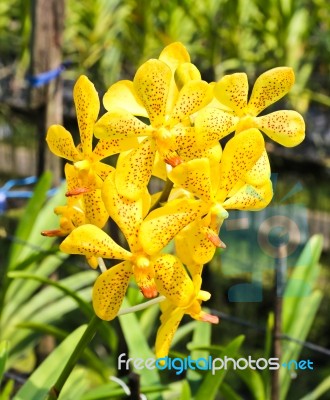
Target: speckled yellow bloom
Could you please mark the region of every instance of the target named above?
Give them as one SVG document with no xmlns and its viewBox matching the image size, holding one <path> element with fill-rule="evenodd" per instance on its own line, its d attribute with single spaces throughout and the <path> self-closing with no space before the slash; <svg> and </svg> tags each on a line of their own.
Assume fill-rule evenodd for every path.
<svg viewBox="0 0 330 400">
<path fill-rule="evenodd" d="M 58 206 L 54 209 L 54 213 L 60 217 L 60 228 L 48 231 L 43 231 L 42 234 L 46 236 L 64 236 L 68 235 L 71 231 L 77 227 L 86 223 L 90 223 L 86 216 L 85 212 L 85 208 L 82 194 L 79 194 L 67 197 L 67 204 L 62 206 Z M 65 166 L 65 174 L 67 186 L 67 192 L 80 186 L 79 185 L 77 178 L 75 169 L 73 165 L 67 163 Z"/>
<path fill-rule="evenodd" d="M 160 293 L 165 296 L 174 304 L 183 308 L 190 302 L 194 292 L 194 286 L 185 268 L 178 258 L 170 254 L 162 254 L 158 252 L 151 255 L 143 246 L 140 239 L 141 235 L 140 230 L 143 219 L 148 211 L 150 204 L 150 197 L 146 190 L 139 200 L 133 201 L 121 196 L 116 189 L 113 171 L 104 182 L 103 195 L 105 205 L 109 213 L 121 229 L 126 238 L 131 251 L 126 250 L 114 242 L 104 231 L 97 227 L 89 224 L 81 226 L 72 231 L 60 246 L 61 251 L 71 254 L 80 254 L 88 257 L 124 260 L 119 264 L 110 268 L 99 276 L 95 283 L 93 291 L 93 304 L 96 314 L 104 320 L 111 320 L 116 316 L 126 291 L 130 279 L 133 275 L 137 284 L 145 297 L 150 298 L 156 297 Z M 173 239 L 169 236 L 168 240 Z"/>
<path fill-rule="evenodd" d="M 201 111 L 196 118 L 195 125 L 200 143 L 206 143 L 219 140 L 228 134 L 234 131 L 238 133 L 246 129 L 253 128 L 258 128 L 272 139 L 277 142 L 287 147 L 295 146 L 302 142 L 305 136 L 305 124 L 301 115 L 295 111 L 289 110 L 282 110 L 273 112 L 263 116 L 258 116 L 263 110 L 280 99 L 289 92 L 295 80 L 292 68 L 286 67 L 278 67 L 267 71 L 258 77 L 254 85 L 249 101 L 248 100 L 248 81 L 246 73 L 235 73 L 230 75 L 226 75 L 215 84 L 214 91 L 215 98 L 224 106 L 224 109 L 213 107 L 207 108 Z"/>
<path fill-rule="evenodd" d="M 200 199 L 195 200 L 198 204 L 199 216 L 182 230 L 176 234 L 177 254 L 182 261 L 188 265 L 192 263 L 204 264 L 212 258 L 216 247 L 224 247 L 218 235 L 223 220 L 227 218 L 229 209 L 252 210 L 261 209 L 269 203 L 272 197 L 272 189 L 268 159 L 262 157 L 264 150 L 264 138 L 257 129 L 252 128 L 235 136 L 226 144 L 220 164 L 217 169 L 211 167 L 209 160 L 205 158 L 193 160 L 181 164 L 169 173 L 169 177 L 177 187 L 181 187 Z M 143 235 L 141 239 L 144 247 L 149 249 L 158 248 L 163 239 L 164 225 L 171 226 L 168 215 L 171 210 L 175 211 L 175 206 L 170 202 L 161 208 L 150 213 L 144 222 L 141 228 Z M 191 205 L 187 205 L 180 212 L 189 215 Z"/>
<path fill-rule="evenodd" d="M 194 291 L 194 295 L 191 300 L 190 303 L 183 307 L 176 306 L 168 300 L 166 300 L 160 304 L 161 312 L 162 310 L 161 320 L 161 324 L 157 332 L 155 348 L 156 356 L 157 358 L 161 358 L 167 356 L 170 348 L 170 346 L 176 331 L 184 315 L 186 314 L 197 320 L 212 323 L 218 323 L 218 318 L 201 310 L 201 305 L 202 301 L 206 301 L 210 299 L 211 296 L 209 292 L 201 290 L 201 286 L 202 280 L 200 274 L 195 274 L 193 277 Z"/>
<path fill-rule="evenodd" d="M 105 178 L 113 168 L 99 160 L 109 156 L 137 146 L 137 142 L 135 138 L 106 140 L 100 140 L 94 148 L 92 147 L 94 126 L 99 113 L 100 105 L 98 94 L 93 85 L 86 76 L 81 76 L 75 84 L 73 94 L 76 110 L 81 142 L 78 146 L 75 146 L 71 133 L 66 130 L 62 125 L 53 125 L 48 129 L 46 140 L 51 151 L 58 156 L 73 162 L 75 170 L 77 187 L 71 187 L 67 195 L 74 195 L 83 194 L 84 209 L 88 220 L 95 225 L 102 227 L 108 219 L 108 216 L 102 202 L 100 189 Z"/>
<path fill-rule="evenodd" d="M 203 81 L 197 68 L 191 64 L 189 55 L 181 43 L 174 43 L 164 49 L 159 58 L 148 60 L 137 71 L 133 81 L 121 81 L 110 87 L 104 98 L 104 105 L 108 112 L 96 123 L 95 134 L 97 138 L 119 138 L 140 137 L 140 146 L 129 153 L 121 155 L 117 163 L 116 184 L 118 191 L 123 195 L 132 200 L 137 199 L 148 183 L 152 172 L 156 151 L 160 159 L 173 166 L 177 165 L 186 157 L 208 156 L 208 152 L 219 161 L 221 153 L 220 144 L 213 144 L 212 150 L 205 146 L 197 149 L 194 130 L 190 122 L 190 116 L 198 111 L 212 99 L 212 88 L 207 82 Z M 149 119 L 150 126 L 136 117 L 141 116 Z"/>
</svg>

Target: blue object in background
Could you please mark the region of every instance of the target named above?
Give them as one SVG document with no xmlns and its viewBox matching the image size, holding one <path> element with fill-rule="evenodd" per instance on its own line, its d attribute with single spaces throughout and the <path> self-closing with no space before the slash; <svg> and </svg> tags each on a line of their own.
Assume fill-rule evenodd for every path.
<svg viewBox="0 0 330 400">
<path fill-rule="evenodd" d="M 12 188 L 20 186 L 26 186 L 35 184 L 38 179 L 34 176 L 18 179 L 14 179 L 10 180 L 3 185 L 0 189 L 0 214 L 3 214 L 7 209 L 7 199 L 27 199 L 31 198 L 33 194 L 33 190 L 11 190 Z M 53 188 L 48 191 L 47 195 L 50 197 L 54 195 L 58 188 Z"/>
</svg>

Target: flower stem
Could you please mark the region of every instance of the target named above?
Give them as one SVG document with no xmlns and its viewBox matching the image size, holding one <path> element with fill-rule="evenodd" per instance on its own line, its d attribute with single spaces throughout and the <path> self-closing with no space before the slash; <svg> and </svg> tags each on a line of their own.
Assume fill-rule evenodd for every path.
<svg viewBox="0 0 330 400">
<path fill-rule="evenodd" d="M 160 207 L 162 203 L 167 201 L 170 193 L 173 187 L 173 183 L 168 177 L 162 192 L 157 200 L 154 205 L 150 208 L 149 213 L 154 210 Z"/>
<path fill-rule="evenodd" d="M 87 345 L 91 342 L 99 326 L 102 322 L 102 320 L 96 316 L 93 316 L 81 338 L 69 359 L 58 379 L 54 385 L 50 390 L 46 399 L 47 400 L 54 400 L 58 399 L 60 393 L 64 385 L 72 371 Z"/>
</svg>

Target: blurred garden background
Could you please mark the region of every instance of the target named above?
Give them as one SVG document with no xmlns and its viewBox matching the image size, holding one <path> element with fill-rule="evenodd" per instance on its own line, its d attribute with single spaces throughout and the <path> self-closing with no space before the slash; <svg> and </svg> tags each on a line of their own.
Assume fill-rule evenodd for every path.
<svg viewBox="0 0 330 400">
<path fill-rule="evenodd" d="M 274 199 L 267 210 L 255 213 L 233 212 L 222 228 L 222 239 L 229 247 L 218 253 L 206 270 L 203 286 L 213 294 L 207 305 L 220 316 L 220 325 L 213 327 L 187 319 L 178 331 L 171 355 L 185 358 L 190 353 L 194 359 L 207 356 L 260 357 L 269 358 L 278 345 L 283 360 L 313 360 L 315 370 L 281 370 L 279 378 L 266 371 L 224 371 L 213 376 L 204 371 L 190 371 L 178 377 L 173 371 L 153 373 L 142 370 L 138 386 L 136 377 L 117 370 L 117 356 L 124 351 L 134 357 L 150 357 L 158 324 L 158 307 L 151 307 L 138 313 L 122 316 L 111 323 L 104 323 L 59 398 L 64 400 L 83 399 L 137 398 L 133 393 L 136 386 L 149 398 L 178 399 L 330 399 L 330 231 L 330 8 L 327 0 L 167 0 L 47 0 L 1 0 L 0 6 L 0 377 L 3 373 L 0 399 L 36 400 L 45 398 L 44 391 L 77 339 L 81 325 L 87 323 L 93 313 L 90 303 L 92 285 L 98 273 L 89 269 L 83 258 L 67 256 L 59 252 L 57 240 L 41 237 L 40 231 L 56 227 L 59 223 L 52 209 L 62 201 L 65 189 L 61 182 L 62 165 L 52 159 L 44 143 L 47 127 L 53 123 L 61 123 L 70 131 L 77 134 L 72 88 L 77 78 L 83 73 L 93 82 L 101 97 L 110 85 L 120 79 L 132 79 L 138 66 L 151 57 L 157 58 L 164 46 L 178 40 L 186 46 L 194 63 L 208 82 L 219 80 L 225 73 L 247 72 L 251 86 L 262 72 L 277 66 L 292 66 L 296 77 L 294 88 L 276 107 L 296 110 L 304 116 L 306 123 L 306 140 L 295 149 L 282 148 L 275 143 L 267 143 L 273 173 Z M 139 304 L 142 296 L 133 285 L 128 291 L 127 304 Z M 131 397 L 126 397 L 120 382 L 109 381 L 109 376 L 119 378 L 131 387 Z M 285 247 L 287 257 L 280 259 L 277 252 Z M 270 389 L 278 385 L 277 394 Z M 23 180 L 33 175 L 38 179 Z"/>
</svg>

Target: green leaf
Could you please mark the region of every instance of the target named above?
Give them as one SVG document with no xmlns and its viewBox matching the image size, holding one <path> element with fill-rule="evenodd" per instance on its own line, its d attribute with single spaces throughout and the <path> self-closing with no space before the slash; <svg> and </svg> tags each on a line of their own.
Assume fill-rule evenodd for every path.
<svg viewBox="0 0 330 400">
<path fill-rule="evenodd" d="M 265 388 L 261 374 L 258 371 L 247 368 L 248 369 L 240 370 L 236 370 L 236 374 L 243 380 L 249 389 L 251 394 L 254 396 L 254 399 L 259 400 L 265 400 L 266 398 Z"/>
<path fill-rule="evenodd" d="M 123 388 L 119 387 L 119 383 L 111 382 L 106 384 L 98 386 L 98 387 L 89 391 L 78 400 L 106 400 L 114 398 L 119 399 L 117 398 L 123 399 L 128 398 Z M 148 394 L 148 400 L 152 397 L 152 394 L 158 394 L 162 392 L 168 388 L 166 386 L 156 385 L 152 385 L 148 386 L 141 386 L 141 393 Z M 123 380 L 123 384 L 124 382 L 127 386 L 127 382 Z"/>
<path fill-rule="evenodd" d="M 52 176 L 50 172 L 49 172 L 42 175 L 35 188 L 34 193 L 32 197 L 29 201 L 27 205 L 26 209 L 20 221 L 15 233 L 15 238 L 20 239 L 13 243 L 10 250 L 9 269 L 14 269 L 18 259 L 21 257 L 21 253 L 24 246 L 22 242 L 27 241 L 32 230 L 35 222 L 46 199 L 47 192 L 49 189 L 51 184 Z"/>
<path fill-rule="evenodd" d="M 307 243 L 301 254 L 291 275 L 284 294 L 283 305 L 283 316 L 282 325 L 284 334 L 302 341 L 306 340 L 308 334 L 312 326 L 316 314 L 319 308 L 323 296 L 320 290 L 313 290 L 318 276 L 319 270 L 318 262 L 321 254 L 323 240 L 321 235 L 314 235 Z M 303 346 L 292 341 L 283 341 L 283 345 L 281 363 L 287 363 L 291 360 L 297 360 Z M 292 380 L 290 370 L 283 368 L 280 370 L 281 388 L 281 399 L 285 398 L 290 386 Z"/>
<path fill-rule="evenodd" d="M 58 400 L 75 400 L 80 399 L 86 393 L 89 388 L 90 383 L 88 380 L 88 375 L 86 369 L 80 368 L 82 367 L 78 367 L 73 370 L 65 384 L 62 389 Z"/>
<path fill-rule="evenodd" d="M 9 349 L 9 342 L 6 340 L 2 340 L 0 343 L 0 386 L 1 384 L 2 378 L 4 373 L 6 369 L 6 363 L 8 355 Z"/>
<path fill-rule="evenodd" d="M 11 379 L 7 381 L 1 393 L 0 394 L 0 400 L 11 400 L 12 398 L 12 394 L 14 390 L 14 386 L 15 386 L 14 380 Z"/>
<path fill-rule="evenodd" d="M 14 317 L 18 319 L 26 319 L 27 316 L 32 315 L 40 308 L 44 308 L 48 303 L 55 301 L 64 295 L 68 296 L 75 300 L 80 309 L 89 317 L 94 314 L 89 304 L 80 297 L 77 291 L 82 288 L 90 285 L 94 282 L 98 275 L 96 271 L 90 270 L 86 270 L 65 278 L 60 281 L 56 281 L 46 278 L 43 276 L 32 274 L 25 272 L 15 271 L 8 274 L 11 278 L 32 279 L 49 286 L 44 289 L 33 297 L 29 303 L 22 307 Z"/>
<path fill-rule="evenodd" d="M 61 373 L 63 368 L 69 359 L 73 350 L 77 345 L 86 329 L 86 325 L 82 325 L 67 337 L 47 358 L 35 371 L 29 378 L 13 398 L 13 400 L 25 400 L 29 399 L 38 400 L 44 400 L 49 390 L 55 383 Z"/>
<path fill-rule="evenodd" d="M 147 341 L 142 331 L 138 320 L 135 313 L 131 313 L 119 316 L 120 323 L 129 351 L 129 358 L 141 358 L 145 360 L 149 358 L 155 358 L 155 354 L 150 349 Z M 135 370 L 135 372 L 141 375 L 141 385 L 149 385 L 161 382 L 160 381 L 158 371 L 155 369 L 148 370 L 147 368 L 140 370 Z M 127 299 L 124 299 L 122 307 L 125 308 L 131 307 Z M 121 368 L 125 367 L 125 365 L 122 365 Z M 128 359 L 128 356 L 123 359 Z"/>
<path fill-rule="evenodd" d="M 314 390 L 306 395 L 302 398 L 299 400 L 317 400 L 321 396 L 330 390 L 330 376 L 329 376 L 323 380 Z"/>
<path fill-rule="evenodd" d="M 10 282 L 6 295 L 6 303 L 3 312 L 1 323 L 5 328 L 11 320 L 13 315 L 20 309 L 21 305 L 26 303 L 32 296 L 34 292 L 38 290 L 41 286 L 40 282 L 29 280 L 23 280 L 15 279 Z M 28 266 L 24 271 L 31 273 L 37 271 L 39 275 L 47 277 L 56 270 L 61 264 L 65 260 L 57 255 L 53 255 L 45 258 L 39 263 Z"/>
<path fill-rule="evenodd" d="M 198 346 L 202 346 L 206 347 L 210 345 L 211 341 L 211 324 L 200 321 L 197 321 L 195 327 L 193 334 L 193 340 L 189 343 L 188 348 L 193 348 Z M 207 359 L 209 355 L 209 350 L 199 350 L 197 349 L 192 351 L 190 355 L 193 360 L 197 360 L 199 358 L 203 358 Z M 191 370 L 193 369 L 188 369 L 187 374 L 187 378 L 189 382 L 194 381 L 199 381 L 201 378 L 201 374 L 197 371 Z"/>
<path fill-rule="evenodd" d="M 299 318 L 289 332 L 284 332 L 294 338 L 304 341 L 306 338 L 309 332 L 316 314 L 321 302 L 323 294 L 319 291 L 315 291 L 306 300 L 304 307 L 301 307 L 299 314 Z M 282 363 L 287 363 L 291 360 L 298 360 L 302 347 L 303 346 L 292 341 L 283 341 L 283 354 L 281 360 Z M 281 389 L 281 399 L 284 399 L 292 381 L 291 375 L 291 371 L 285 368 L 281 368 L 280 371 Z"/>
<path fill-rule="evenodd" d="M 228 370 L 221 368 L 223 369 L 212 371 L 208 371 L 203 380 L 202 384 L 201 384 L 195 397 L 195 400 L 204 400 L 206 399 L 211 400 L 215 399 L 219 388 Z M 244 336 L 242 335 L 237 337 L 233 340 L 219 353 L 214 356 L 213 361 L 217 358 L 223 359 L 225 356 L 233 358 L 237 355 L 240 347 L 244 340 Z"/>
<path fill-rule="evenodd" d="M 189 400 L 193 397 L 192 396 L 189 383 L 185 378 L 182 382 L 182 386 L 180 400 Z"/>
<path fill-rule="evenodd" d="M 222 382 L 220 389 L 221 394 L 222 394 L 224 399 L 229 400 L 245 400 L 235 392 L 226 382 Z"/>
<path fill-rule="evenodd" d="M 179 327 L 176 332 L 173 339 L 171 347 L 173 347 L 181 341 L 185 339 L 188 335 L 192 333 L 195 328 L 197 321 L 195 320 L 193 321 L 191 321 Z"/>
<path fill-rule="evenodd" d="M 296 319 L 300 319 L 299 310 L 304 307 L 308 297 L 315 285 L 319 270 L 318 267 L 318 263 L 322 250 L 323 239 L 321 235 L 314 235 L 307 243 L 303 250 L 289 279 L 284 293 L 282 326 L 284 332 L 288 333 L 292 330 L 292 326 L 296 324 Z"/>
</svg>

